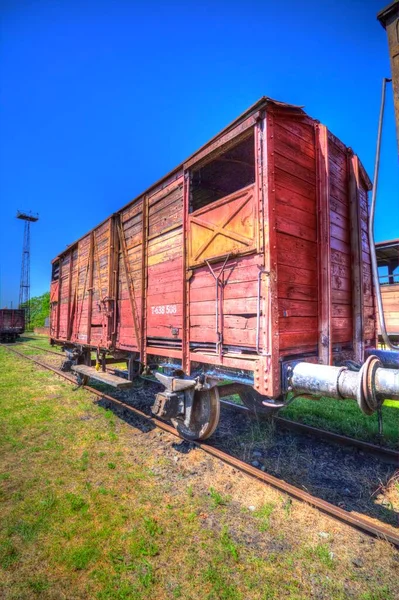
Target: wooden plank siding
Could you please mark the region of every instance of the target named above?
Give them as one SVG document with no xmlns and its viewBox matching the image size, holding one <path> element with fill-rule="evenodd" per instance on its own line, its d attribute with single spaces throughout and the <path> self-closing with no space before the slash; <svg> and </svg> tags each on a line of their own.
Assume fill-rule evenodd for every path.
<svg viewBox="0 0 399 600">
<path fill-rule="evenodd" d="M 363 296 L 363 334 L 366 347 L 375 345 L 376 341 L 377 331 L 376 304 L 374 292 L 369 240 L 368 235 L 369 214 L 368 207 L 368 196 L 369 186 L 363 175 L 363 170 L 359 168 L 359 190 L 360 228 L 362 255 L 362 274 Z"/>
<path fill-rule="evenodd" d="M 330 231 L 331 265 L 332 311 L 332 343 L 351 344 L 353 339 L 352 292 L 351 226 L 349 199 L 349 176 L 347 156 L 347 152 L 330 132 L 328 138 L 328 145 L 330 180 Z"/>
<path fill-rule="evenodd" d="M 228 261 L 220 278 L 219 295 L 219 310 L 222 322 L 223 338 L 223 343 L 237 346 L 254 348 L 255 344 L 257 300 L 257 285 L 259 269 L 262 265 L 262 255 L 256 254 Z M 190 280 L 190 342 L 217 343 L 215 319 L 216 293 L 216 285 L 215 280 L 207 265 L 195 269 Z M 215 271 L 217 275 L 222 265 L 216 264 Z"/>
<path fill-rule="evenodd" d="M 74 323 L 72 333 L 72 341 L 79 343 L 87 343 L 88 319 L 89 287 L 90 256 L 91 238 L 91 234 L 79 241 L 78 248 L 78 260 L 76 274 L 76 309 L 74 317 Z"/>
<path fill-rule="evenodd" d="M 399 335 L 399 284 L 391 284 L 389 285 L 381 285 L 381 293 L 387 332 L 392 335 Z"/>
<path fill-rule="evenodd" d="M 127 258 L 127 270 L 125 266 L 122 247 L 118 255 L 117 319 L 116 340 L 118 347 L 127 350 L 140 350 L 140 332 L 142 320 L 142 293 L 143 231 L 143 209 L 144 199 L 140 198 L 136 203 L 121 212 L 119 221 L 120 227 L 120 234 L 124 237 L 125 250 Z"/>
<path fill-rule="evenodd" d="M 183 176 L 162 190 L 148 197 L 148 231 L 147 264 L 146 315 L 146 337 L 173 340 L 180 349 L 183 335 L 183 280 L 182 276 L 183 260 Z"/>
<path fill-rule="evenodd" d="M 297 120 L 280 116 L 274 119 L 274 144 L 276 199 L 276 224 L 278 297 L 279 317 L 278 322 L 280 354 L 290 354 L 303 351 L 303 347 L 315 347 L 318 340 L 318 317 L 317 230 L 315 133 L 312 125 Z"/>
</svg>

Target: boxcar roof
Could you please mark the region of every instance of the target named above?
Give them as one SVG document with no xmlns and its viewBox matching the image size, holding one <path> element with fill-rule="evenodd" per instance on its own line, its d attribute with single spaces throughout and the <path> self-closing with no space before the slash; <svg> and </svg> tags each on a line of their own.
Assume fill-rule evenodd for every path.
<svg viewBox="0 0 399 600">
<path fill-rule="evenodd" d="M 380 261 L 390 260 L 399 258 L 399 239 L 394 239 L 392 240 L 383 241 L 375 244 L 377 257 L 377 260 Z"/>
<path fill-rule="evenodd" d="M 268 104 L 272 104 L 277 108 L 290 112 L 294 112 L 304 117 L 307 117 L 313 121 L 316 121 L 303 110 L 303 106 L 294 105 L 273 99 L 267 96 L 263 96 L 223 129 L 209 140 L 181 163 L 134 198 L 130 200 L 113 214 L 117 214 L 149 192 L 161 186 L 162 182 L 168 183 L 170 178 L 184 168 L 185 164 L 195 158 L 195 156 L 203 152 L 219 138 L 227 133 L 246 119 L 258 111 L 264 109 Z M 108 220 L 110 215 L 93 228 L 69 245 L 52 260 L 53 263 L 74 246 L 94 229 L 96 229 Z M 370 189 L 371 189 L 371 181 L 360 160 L 359 161 L 362 173 Z"/>
</svg>

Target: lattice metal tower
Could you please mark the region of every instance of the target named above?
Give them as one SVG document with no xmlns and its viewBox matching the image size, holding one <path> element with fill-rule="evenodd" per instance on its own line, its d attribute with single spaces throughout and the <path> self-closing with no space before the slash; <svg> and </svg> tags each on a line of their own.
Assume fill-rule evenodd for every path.
<svg viewBox="0 0 399 600">
<path fill-rule="evenodd" d="M 38 219 L 38 215 L 34 215 L 31 213 L 24 213 L 18 210 L 16 217 L 24 221 L 24 231 L 22 256 L 21 273 L 20 283 L 19 304 L 19 308 L 25 308 L 25 326 L 28 330 L 30 326 L 30 226 L 32 222 L 36 222 Z"/>
</svg>

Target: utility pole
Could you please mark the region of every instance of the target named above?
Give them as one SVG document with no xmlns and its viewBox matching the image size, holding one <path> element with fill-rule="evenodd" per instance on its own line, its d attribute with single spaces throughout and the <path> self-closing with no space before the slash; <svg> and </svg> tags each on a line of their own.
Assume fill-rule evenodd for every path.
<svg viewBox="0 0 399 600">
<path fill-rule="evenodd" d="M 24 221 L 24 230 L 22 255 L 21 274 L 20 283 L 19 304 L 19 308 L 25 308 L 25 325 L 26 329 L 30 329 L 30 226 L 32 222 L 38 221 L 38 215 L 34 215 L 31 213 L 25 213 L 17 210 L 17 218 Z"/>
</svg>

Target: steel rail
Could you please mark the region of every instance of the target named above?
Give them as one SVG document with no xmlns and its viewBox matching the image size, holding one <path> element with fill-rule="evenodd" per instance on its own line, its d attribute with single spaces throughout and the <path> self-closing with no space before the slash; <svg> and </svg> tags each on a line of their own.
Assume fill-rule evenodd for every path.
<svg viewBox="0 0 399 600">
<path fill-rule="evenodd" d="M 384 539 L 399 548 L 399 534 L 383 526 L 376 524 L 364 517 L 352 514 L 328 502 L 314 496 L 294 486 L 260 470 L 212 446 L 208 443 L 197 441 L 193 443 L 207 453 L 219 459 L 225 463 L 291 496 L 312 506 L 346 524 L 354 527 L 378 538 Z M 138 409 L 129 405 L 122 401 L 101 392 L 84 384 L 83 388 L 97 396 L 123 408 L 144 419 L 148 422 L 180 439 L 184 439 L 178 433 L 176 429 L 165 422 L 149 415 Z M 8 346 L 4 346 L 9 351 L 38 365 L 75 384 L 76 380 L 70 376 Z"/>
<path fill-rule="evenodd" d="M 335 443 L 346 446 L 356 448 L 368 454 L 375 456 L 386 463 L 395 465 L 399 467 L 399 452 L 393 449 L 377 445 L 361 440 L 319 428 L 280 417 L 274 416 L 273 420 L 279 427 L 297 432 L 303 434 L 308 434 L 328 442 Z M 245 406 L 236 404 L 232 402 L 221 400 L 221 404 L 229 410 L 235 410 L 246 414 L 255 416 L 255 413 Z M 258 412 L 257 417 L 263 419 L 268 418 L 266 415 Z"/>
<path fill-rule="evenodd" d="M 17 344 L 13 344 L 13 346 L 22 346 L 39 350 L 43 352 L 53 354 L 60 357 L 64 357 L 65 356 L 63 352 L 61 351 L 56 351 L 44 348 L 26 343 L 20 342 L 15 343 Z M 109 372 L 113 373 L 116 370 L 111 367 L 106 369 Z M 117 362 L 124 362 L 123 358 L 121 360 Z"/>
<path fill-rule="evenodd" d="M 35 349 L 40 350 L 44 352 L 56 355 L 62 357 L 64 353 L 56 351 L 29 344 L 24 342 L 17 342 L 16 345 L 20 346 L 24 346 Z"/>
</svg>

